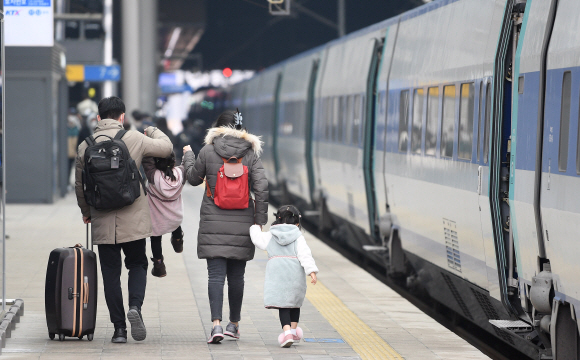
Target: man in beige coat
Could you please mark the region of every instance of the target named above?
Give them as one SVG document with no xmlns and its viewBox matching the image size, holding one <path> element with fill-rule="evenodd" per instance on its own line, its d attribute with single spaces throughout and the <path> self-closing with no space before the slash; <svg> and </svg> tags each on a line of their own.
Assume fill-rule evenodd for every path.
<svg viewBox="0 0 580 360">
<path fill-rule="evenodd" d="M 143 190 L 133 204 L 116 210 L 97 210 L 86 203 L 83 192 L 82 173 L 84 166 L 84 154 L 88 144 L 84 141 L 79 145 L 76 160 L 76 176 L 75 189 L 78 203 L 85 223 L 92 223 L 92 243 L 98 245 L 99 256 L 107 306 L 115 329 L 111 342 L 126 343 L 127 336 L 125 316 L 120 278 L 122 266 L 121 249 L 125 256 L 125 265 L 129 272 L 128 290 L 129 294 L 129 310 L 126 315 L 131 325 L 131 335 L 137 342 L 146 338 L 146 330 L 140 313 L 145 293 L 148 263 L 146 255 L 146 238 L 151 236 L 151 224 L 148 201 Z M 163 132 L 154 127 L 150 127 L 145 130 L 145 135 L 135 131 L 128 131 L 122 138 L 128 149 L 131 157 L 139 168 L 143 157 L 149 156 L 158 157 L 168 157 L 172 150 L 172 143 Z M 109 97 L 101 100 L 98 105 L 99 112 L 98 121 L 94 136 L 96 142 L 109 140 L 105 135 L 113 137 L 122 129 L 125 118 L 125 105 L 119 97 Z"/>
</svg>

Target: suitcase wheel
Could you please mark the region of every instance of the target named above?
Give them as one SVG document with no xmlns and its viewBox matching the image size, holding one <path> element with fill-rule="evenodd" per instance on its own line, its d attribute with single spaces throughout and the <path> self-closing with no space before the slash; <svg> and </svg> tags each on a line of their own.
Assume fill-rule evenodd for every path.
<svg viewBox="0 0 580 360">
<path fill-rule="evenodd" d="M 81 340 L 83 339 L 83 336 L 79 336 L 78 339 Z"/>
<path fill-rule="evenodd" d="M 87 338 L 89 341 L 93 341 L 94 334 L 90 333 L 92 334 L 88 334 L 87 337 Z"/>
<path fill-rule="evenodd" d="M 50 333 L 49 331 L 49 336 L 50 340 L 54 340 L 55 336 L 55 334 L 54 333 Z"/>
<path fill-rule="evenodd" d="M 59 341 L 64 341 L 65 339 L 65 335 L 61 333 L 60 335 L 59 333 Z"/>
</svg>

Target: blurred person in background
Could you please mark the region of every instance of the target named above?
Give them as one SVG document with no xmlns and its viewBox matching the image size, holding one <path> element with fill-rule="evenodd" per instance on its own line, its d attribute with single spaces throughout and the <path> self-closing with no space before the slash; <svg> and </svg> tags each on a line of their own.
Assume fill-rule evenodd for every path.
<svg viewBox="0 0 580 360">
<path fill-rule="evenodd" d="M 84 116 L 85 116 L 91 113 L 98 113 L 98 107 L 97 103 L 91 98 L 94 98 L 96 92 L 94 88 L 89 88 L 87 91 L 83 100 L 77 104 L 77 109 L 78 113 Z"/>
<path fill-rule="evenodd" d="M 79 136 L 81 125 L 80 118 L 75 108 L 71 108 L 67 117 L 67 136 L 68 170 L 68 178 L 70 183 L 70 178 L 72 171 L 73 164 L 74 164 L 77 152 L 77 148 L 79 143 Z M 69 188 L 73 188 L 72 187 L 69 183 Z"/>
<path fill-rule="evenodd" d="M 92 113 L 88 115 L 83 117 L 84 119 L 85 120 L 81 122 L 81 127 L 78 135 L 77 148 L 85 139 L 93 134 L 98 122 L 97 119 L 97 113 Z"/>
</svg>

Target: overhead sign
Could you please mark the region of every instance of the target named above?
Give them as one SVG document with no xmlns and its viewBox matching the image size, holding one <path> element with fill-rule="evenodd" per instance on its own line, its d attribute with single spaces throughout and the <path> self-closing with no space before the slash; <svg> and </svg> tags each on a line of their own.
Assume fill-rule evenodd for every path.
<svg viewBox="0 0 580 360">
<path fill-rule="evenodd" d="M 93 82 L 114 81 L 120 81 L 120 65 L 114 65 L 109 66 L 101 65 L 67 65 L 66 70 L 66 76 L 68 81 L 73 82 L 89 81 Z"/>
<path fill-rule="evenodd" d="M 4 0 L 5 28 L 5 46 L 54 46 L 54 40 L 53 0 Z"/>
<path fill-rule="evenodd" d="M 106 65 L 85 65 L 84 70 L 85 77 L 85 81 L 120 81 L 120 66 L 118 65 L 104 66 Z"/>
</svg>

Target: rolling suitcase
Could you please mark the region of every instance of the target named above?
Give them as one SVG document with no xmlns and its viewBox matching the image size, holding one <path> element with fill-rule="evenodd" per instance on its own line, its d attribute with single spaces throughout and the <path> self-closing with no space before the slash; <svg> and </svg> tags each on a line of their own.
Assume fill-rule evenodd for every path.
<svg viewBox="0 0 580 360">
<path fill-rule="evenodd" d="M 51 252 L 48 262 L 45 287 L 45 310 L 49 336 L 52 341 L 57 334 L 60 341 L 64 341 L 65 337 L 77 337 L 81 339 L 86 335 L 88 340 L 92 342 L 96 322 L 97 300 L 97 272 L 96 255 L 89 246 L 89 227 L 87 223 L 87 249 L 78 244 L 72 247 L 57 248 Z"/>
</svg>

